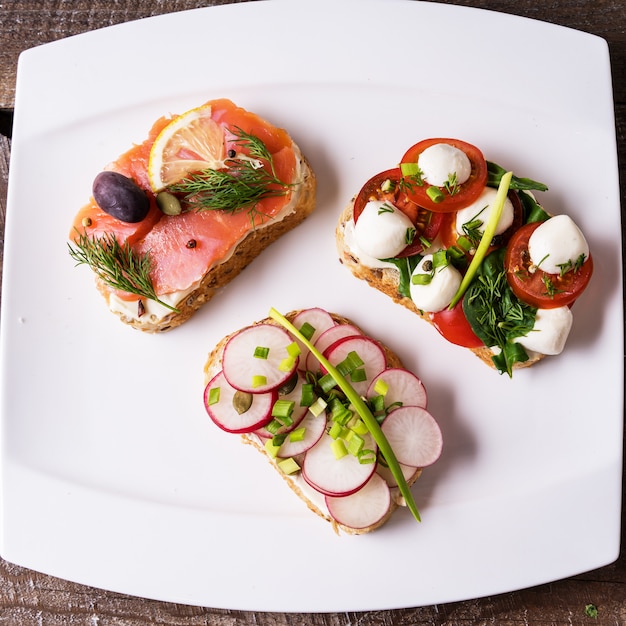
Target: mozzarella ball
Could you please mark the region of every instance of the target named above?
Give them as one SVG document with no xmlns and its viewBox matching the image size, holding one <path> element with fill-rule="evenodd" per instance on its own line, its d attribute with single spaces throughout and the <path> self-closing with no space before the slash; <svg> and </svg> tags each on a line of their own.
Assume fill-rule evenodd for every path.
<svg viewBox="0 0 626 626">
<path fill-rule="evenodd" d="M 377 259 L 391 258 L 397 255 L 408 245 L 407 238 L 407 232 L 415 227 L 409 218 L 401 211 L 393 206 L 387 201 L 380 201 L 376 200 L 368 203 L 358 218 L 354 228 L 355 239 L 359 248 L 368 255 Z"/>
<path fill-rule="evenodd" d="M 483 224 L 478 229 L 482 234 L 493 210 L 493 206 L 498 190 L 490 187 L 485 187 L 480 196 L 472 203 L 466 207 L 458 211 L 456 217 L 456 230 L 460 235 L 464 234 L 463 225 L 471 222 L 475 220 L 480 220 Z M 507 197 L 504 203 L 502 211 L 494 234 L 497 235 L 504 233 L 512 224 L 514 219 L 514 208 L 511 200 Z"/>
<path fill-rule="evenodd" d="M 557 274 L 561 273 L 562 266 L 573 266 L 582 254 L 586 260 L 589 256 L 589 249 L 586 239 L 578 227 L 568 215 L 557 215 L 543 222 L 532 234 L 529 239 L 529 253 L 532 262 L 545 272 L 552 274 Z"/>
<path fill-rule="evenodd" d="M 427 148 L 418 156 L 418 166 L 422 173 L 422 178 L 431 185 L 441 187 L 448 181 L 450 175 L 456 174 L 456 179 L 458 184 L 462 184 L 469 179 L 471 172 L 471 162 L 465 153 L 461 150 L 455 147 L 445 143 L 438 143 Z"/>
<path fill-rule="evenodd" d="M 410 287 L 410 295 L 416 307 L 426 312 L 437 312 L 449 305 L 461 284 L 462 277 L 459 271 L 450 264 L 432 269 L 433 254 L 429 254 L 424 256 L 413 272 Z M 419 275 L 432 275 L 432 279 L 427 284 L 415 284 L 412 278 Z"/>
<path fill-rule="evenodd" d="M 547 355 L 555 355 L 560 354 L 563 350 L 571 329 L 573 321 L 573 316 L 569 306 L 564 306 L 550 309 L 538 309 L 536 315 L 535 322 L 532 330 L 525 336 L 516 338 L 514 341 L 520 344 L 525 348 L 532 351 Z"/>
</svg>

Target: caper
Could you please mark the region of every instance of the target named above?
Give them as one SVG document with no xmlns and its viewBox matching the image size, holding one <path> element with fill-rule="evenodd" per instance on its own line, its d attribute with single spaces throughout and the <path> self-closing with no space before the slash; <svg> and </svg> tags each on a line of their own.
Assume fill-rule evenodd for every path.
<svg viewBox="0 0 626 626">
<path fill-rule="evenodd" d="M 253 399 L 253 395 L 249 393 L 237 390 L 233 396 L 232 403 L 233 407 L 240 415 L 248 411 L 252 405 Z"/>
<path fill-rule="evenodd" d="M 166 191 L 162 191 L 157 194 L 156 201 L 159 208 L 165 215 L 178 215 L 181 213 L 182 209 L 179 199 L 174 195 Z"/>
<path fill-rule="evenodd" d="M 94 200 L 103 211 L 115 218 L 127 223 L 134 223 L 142 221 L 149 212 L 150 204 L 147 194 L 132 179 L 114 171 L 107 170 L 99 173 L 94 180 L 92 189 Z"/>
</svg>

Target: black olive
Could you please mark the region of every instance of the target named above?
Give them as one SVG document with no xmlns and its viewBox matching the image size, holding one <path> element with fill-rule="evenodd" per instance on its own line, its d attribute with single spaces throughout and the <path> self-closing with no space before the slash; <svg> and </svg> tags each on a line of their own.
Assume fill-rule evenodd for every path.
<svg viewBox="0 0 626 626">
<path fill-rule="evenodd" d="M 92 190 L 95 201 L 102 210 L 115 218 L 128 223 L 137 223 L 145 218 L 150 208 L 150 204 L 147 194 L 133 180 L 117 172 L 109 171 L 103 171 L 97 175 L 94 181 Z"/>
</svg>

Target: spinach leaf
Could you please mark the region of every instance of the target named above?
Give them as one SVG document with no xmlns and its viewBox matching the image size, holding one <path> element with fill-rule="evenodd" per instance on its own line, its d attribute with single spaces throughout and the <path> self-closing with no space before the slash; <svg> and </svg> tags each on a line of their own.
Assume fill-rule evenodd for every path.
<svg viewBox="0 0 626 626">
<path fill-rule="evenodd" d="M 538 204 L 530 194 L 522 192 L 517 194 L 523 207 L 524 219 L 523 217 L 524 224 L 545 221 L 550 217 L 546 211 Z"/>
<path fill-rule="evenodd" d="M 510 185 L 510 190 L 530 190 L 547 191 L 548 187 L 544 184 L 528 178 L 520 178 L 513 175 Z M 493 162 L 487 161 L 488 178 L 487 179 L 487 186 L 498 188 L 502 175 L 506 174 L 506 170 Z"/>
<path fill-rule="evenodd" d="M 400 273 L 398 290 L 401 295 L 405 297 L 411 297 L 410 293 L 411 275 L 423 257 L 421 254 L 405 257 L 398 257 L 383 259 L 382 260 L 393 264 L 397 267 Z"/>
<path fill-rule="evenodd" d="M 489 347 L 499 347 L 501 352 L 491 358 L 500 373 L 506 373 L 511 376 L 514 363 L 528 360 L 528 355 L 522 346 L 513 342 L 514 338 L 525 335 L 532 330 L 537 309 L 518 300 L 509 287 L 504 268 L 504 249 L 499 249 L 488 255 L 478 269 L 474 280 L 468 289 L 463 300 L 463 310 L 475 334 Z"/>
</svg>

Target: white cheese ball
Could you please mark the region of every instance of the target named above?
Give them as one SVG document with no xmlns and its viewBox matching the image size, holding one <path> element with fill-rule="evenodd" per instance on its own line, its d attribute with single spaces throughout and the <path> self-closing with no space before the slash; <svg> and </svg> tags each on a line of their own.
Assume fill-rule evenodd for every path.
<svg viewBox="0 0 626 626">
<path fill-rule="evenodd" d="M 410 290 L 411 298 L 417 308 L 426 312 L 434 312 L 441 311 L 450 304 L 461 283 L 462 277 L 459 271 L 451 265 L 442 266 L 434 269 L 434 275 L 432 270 L 428 269 L 433 260 L 433 254 L 427 254 L 422 259 L 413 272 L 412 277 L 420 274 L 425 275 L 433 274 L 431 282 L 424 284 L 415 284 L 411 279 Z"/>
<path fill-rule="evenodd" d="M 369 201 L 359 216 L 354 228 L 354 235 L 358 246 L 363 252 L 372 257 L 378 259 L 390 258 L 395 256 L 407 246 L 407 230 L 415 228 L 410 219 L 400 210 L 392 206 L 388 201 Z"/>
<path fill-rule="evenodd" d="M 449 176 L 456 173 L 456 179 L 458 184 L 462 184 L 469 179 L 471 172 L 471 162 L 465 153 L 461 150 L 455 147 L 445 143 L 438 143 L 427 148 L 418 156 L 418 166 L 422 173 L 422 178 L 431 185 L 441 187 L 449 180 Z"/>
<path fill-rule="evenodd" d="M 543 222 L 532 234 L 529 239 L 529 252 L 532 263 L 536 265 L 545 272 L 552 274 L 560 274 L 562 265 L 566 270 L 569 263 L 572 267 L 583 254 L 586 260 L 589 256 L 589 249 L 586 239 L 578 227 L 568 215 L 557 215 Z"/>
<path fill-rule="evenodd" d="M 457 212 L 456 219 L 456 230 L 460 235 L 464 234 L 463 225 L 471 222 L 475 220 L 480 220 L 483 225 L 477 229 L 482 235 L 493 210 L 493 206 L 498 190 L 490 187 L 485 187 L 480 196 L 471 204 Z M 511 200 L 507 197 L 504 203 L 501 215 L 494 234 L 497 235 L 504 233 L 512 224 L 514 219 L 514 208 Z"/>
<path fill-rule="evenodd" d="M 567 306 L 548 309 L 538 309 L 536 315 L 535 322 L 532 330 L 525 336 L 516 338 L 514 341 L 520 344 L 525 348 L 532 351 L 547 355 L 555 355 L 560 354 L 563 350 L 571 329 L 573 321 L 573 317 L 571 309 Z"/>
</svg>

